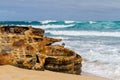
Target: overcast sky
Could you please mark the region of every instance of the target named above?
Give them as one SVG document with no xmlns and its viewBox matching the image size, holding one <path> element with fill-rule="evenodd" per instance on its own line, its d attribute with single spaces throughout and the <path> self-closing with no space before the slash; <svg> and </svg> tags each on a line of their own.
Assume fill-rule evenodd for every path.
<svg viewBox="0 0 120 80">
<path fill-rule="evenodd" d="M 34 21 L 43 20 L 78 20 L 85 20 L 83 21 L 91 20 L 95 20 L 99 21 L 104 20 L 120 20 L 120 0 L 0 0 L 0 21 L 15 20 L 24 20 L 31 21 L 36 20 Z"/>
</svg>

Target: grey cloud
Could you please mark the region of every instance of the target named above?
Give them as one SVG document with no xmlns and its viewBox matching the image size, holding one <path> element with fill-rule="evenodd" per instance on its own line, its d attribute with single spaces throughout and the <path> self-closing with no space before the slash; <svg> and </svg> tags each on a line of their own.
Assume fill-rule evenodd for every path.
<svg viewBox="0 0 120 80">
<path fill-rule="evenodd" d="M 4 15 L 8 14 L 12 14 L 13 15 L 17 13 L 14 11 L 4 10 L 0 10 L 0 14 L 4 14 Z"/>
<path fill-rule="evenodd" d="M 119 17 L 120 11 L 120 0 L 1 0 L 0 5 L 0 19 L 3 19 L 2 15 L 3 16 L 7 16 L 7 19 L 12 20 L 10 19 L 19 20 L 32 20 L 49 19 L 58 19 L 62 20 L 66 19 L 80 20 L 107 20 L 111 19 L 113 20 L 118 19 L 116 20 L 120 19 L 120 15 Z"/>
</svg>

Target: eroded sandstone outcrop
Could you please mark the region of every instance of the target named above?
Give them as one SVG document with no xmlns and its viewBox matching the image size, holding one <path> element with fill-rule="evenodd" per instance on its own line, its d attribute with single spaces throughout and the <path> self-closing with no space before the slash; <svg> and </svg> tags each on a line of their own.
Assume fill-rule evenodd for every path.
<svg viewBox="0 0 120 80">
<path fill-rule="evenodd" d="M 68 73 L 75 74 L 79 74 L 81 73 L 81 69 L 82 65 L 81 63 L 82 59 L 80 55 L 77 54 L 73 51 L 64 47 L 64 45 L 51 45 L 56 42 L 60 42 L 62 40 L 60 39 L 56 39 L 44 36 L 44 30 L 39 28 L 34 28 L 30 26 L 29 27 L 17 26 L 1 26 L 0 29 L 0 65 L 3 65 L 8 64 L 24 68 L 38 70 L 43 70 L 45 69 L 53 71 Z"/>
</svg>

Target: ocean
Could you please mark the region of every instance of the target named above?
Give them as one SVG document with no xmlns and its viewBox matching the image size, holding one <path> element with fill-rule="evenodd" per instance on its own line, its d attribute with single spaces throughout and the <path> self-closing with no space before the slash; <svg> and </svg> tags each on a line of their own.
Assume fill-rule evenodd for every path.
<svg viewBox="0 0 120 80">
<path fill-rule="evenodd" d="M 65 47 L 66 47 L 73 50 L 77 53 L 81 55 L 83 59 L 82 65 L 82 71 L 85 72 L 91 73 L 102 77 L 108 78 L 111 80 L 120 80 L 120 21 L 59 21 L 51 20 L 48 20 L 44 21 L 0 21 L 0 25 L 15 25 L 30 26 L 30 25 L 34 27 L 45 29 L 45 36 L 51 36 L 49 37 L 59 38 L 63 39 L 63 41 L 57 44 L 60 44 L 65 43 Z"/>
</svg>

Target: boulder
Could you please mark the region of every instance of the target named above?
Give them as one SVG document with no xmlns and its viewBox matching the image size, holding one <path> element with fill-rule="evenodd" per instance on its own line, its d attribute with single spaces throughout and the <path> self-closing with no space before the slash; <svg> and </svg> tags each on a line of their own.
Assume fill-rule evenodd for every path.
<svg viewBox="0 0 120 80">
<path fill-rule="evenodd" d="M 64 44 L 60 45 L 54 45 L 53 43 L 62 41 L 62 39 L 58 39 L 52 38 L 45 36 L 44 35 L 45 30 L 38 28 L 34 28 L 30 26 L 26 27 L 20 26 L 1 26 L 0 29 L 0 65 L 4 65 L 7 64 L 12 65 L 23 68 L 38 70 L 43 70 L 45 69 L 53 71 L 66 73 L 75 74 L 80 74 L 81 72 L 82 63 L 81 65 L 82 60 L 81 56 L 76 53 L 73 51 L 69 49 L 64 47 Z"/>
</svg>

